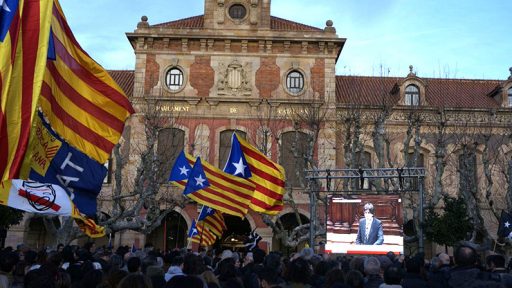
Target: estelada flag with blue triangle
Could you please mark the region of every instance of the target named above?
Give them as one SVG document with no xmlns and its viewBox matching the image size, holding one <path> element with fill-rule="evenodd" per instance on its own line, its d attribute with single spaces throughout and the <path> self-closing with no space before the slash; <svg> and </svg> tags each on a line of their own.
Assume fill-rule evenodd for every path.
<svg viewBox="0 0 512 288">
<path fill-rule="evenodd" d="M 208 206 L 225 213 L 243 218 L 247 213 L 250 202 L 253 196 L 254 189 L 255 185 L 245 179 L 228 174 L 206 162 L 202 163 L 200 158 L 198 157 L 195 162 L 183 194 L 186 196 L 199 203 Z"/>
<path fill-rule="evenodd" d="M 233 132 L 232 138 L 230 154 L 225 166 L 224 171 L 230 174 L 247 179 L 255 184 L 255 190 L 249 207 L 254 211 L 271 215 L 277 215 L 283 208 L 283 198 L 285 191 L 285 172 L 283 167 L 271 160 L 248 142 Z"/>
<path fill-rule="evenodd" d="M 227 228 L 222 213 L 210 207 L 203 205 L 198 220 L 200 222 L 218 237 L 221 237 L 223 233 Z"/>
<path fill-rule="evenodd" d="M 168 179 L 171 183 L 180 188 L 184 189 L 191 172 L 192 168 L 191 163 L 190 165 L 190 160 L 195 161 L 195 160 L 191 155 L 187 153 L 182 150 L 178 157 L 176 159 Z"/>
<path fill-rule="evenodd" d="M 511 238 L 512 240 L 512 215 L 507 212 L 503 210 L 501 214 L 500 221 L 499 220 L 498 236 L 500 237 L 504 237 Z"/>
</svg>

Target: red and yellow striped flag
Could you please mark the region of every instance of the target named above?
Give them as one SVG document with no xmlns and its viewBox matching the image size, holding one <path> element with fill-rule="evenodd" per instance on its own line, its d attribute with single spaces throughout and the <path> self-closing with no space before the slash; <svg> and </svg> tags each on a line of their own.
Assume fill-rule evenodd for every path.
<svg viewBox="0 0 512 288">
<path fill-rule="evenodd" d="M 247 179 L 256 185 L 253 197 L 250 204 L 250 208 L 257 212 L 273 215 L 278 214 L 283 208 L 283 196 L 285 192 L 285 172 L 282 166 L 272 161 L 257 149 L 242 138 L 233 133 L 231 147 L 230 155 L 224 170 L 228 173 Z"/>
<path fill-rule="evenodd" d="M 202 163 L 199 157 L 195 162 L 183 193 L 186 196 L 197 202 L 215 209 L 224 213 L 244 218 L 247 213 L 254 189 L 254 184 L 245 179 L 228 174 L 217 168 L 207 162 Z"/>
<path fill-rule="evenodd" d="M 118 143 L 125 125 L 125 121 L 134 111 L 126 95 L 106 71 L 87 54 L 80 46 L 74 37 L 67 23 L 61 8 L 56 0 L 52 15 L 52 33 L 56 60 L 48 60 L 41 92 L 40 104 L 43 112 L 56 132 L 71 145 L 102 164 L 108 160 L 114 145 Z"/>
<path fill-rule="evenodd" d="M 48 50 L 51 18 L 51 13 L 53 4 L 53 0 L 2 0 L 0 7 L 0 152 L 0 180 L 19 178 L 20 171 L 23 160 L 27 151 L 32 121 L 34 117 L 43 79 Z"/>
<path fill-rule="evenodd" d="M 196 226 L 198 232 L 199 233 L 192 237 L 192 242 L 198 243 L 205 246 L 210 246 L 214 244 L 216 240 L 216 235 L 213 234 L 209 229 L 199 222 Z"/>
</svg>

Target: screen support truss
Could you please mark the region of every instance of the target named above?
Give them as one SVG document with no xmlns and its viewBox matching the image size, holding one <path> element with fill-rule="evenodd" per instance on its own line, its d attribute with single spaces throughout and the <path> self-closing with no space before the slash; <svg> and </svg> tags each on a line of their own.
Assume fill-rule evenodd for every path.
<svg viewBox="0 0 512 288">
<path fill-rule="evenodd" d="M 309 241 L 310 247 L 314 247 L 315 243 L 315 229 L 317 218 L 316 204 L 317 202 L 317 192 L 330 194 L 339 193 L 361 193 L 361 190 L 347 189 L 340 189 L 332 190 L 332 180 L 341 179 L 346 179 L 359 180 L 361 184 L 367 179 L 390 179 L 398 181 L 399 189 L 393 192 L 419 192 L 420 209 L 419 210 L 419 233 L 418 248 L 419 252 L 424 252 L 423 226 L 424 216 L 424 193 L 423 188 L 425 173 L 425 168 L 407 167 L 402 168 L 348 169 L 321 169 L 305 170 L 305 177 L 308 182 L 308 191 L 310 199 L 310 237 Z M 404 188 L 403 183 L 405 179 L 418 179 L 416 189 Z M 365 193 L 372 192 L 369 190 L 365 191 Z M 324 186 L 320 183 L 325 183 Z M 322 186 L 326 189 L 321 189 Z"/>
</svg>

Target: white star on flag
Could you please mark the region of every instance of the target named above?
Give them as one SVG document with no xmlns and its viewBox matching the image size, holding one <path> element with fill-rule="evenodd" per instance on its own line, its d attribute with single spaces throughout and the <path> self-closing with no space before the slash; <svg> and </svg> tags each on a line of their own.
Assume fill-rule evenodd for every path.
<svg viewBox="0 0 512 288">
<path fill-rule="evenodd" d="M 510 224 L 508 221 L 504 223 L 504 226 L 507 228 L 509 228 Z"/>
<path fill-rule="evenodd" d="M 213 208 L 208 207 L 207 209 L 207 213 L 211 213 L 212 209 Z"/>
<path fill-rule="evenodd" d="M 187 169 L 186 166 L 184 166 L 178 169 L 180 169 L 180 175 L 187 175 L 189 170 L 191 169 Z"/>
<path fill-rule="evenodd" d="M 243 160 L 242 157 L 241 157 L 238 163 L 235 162 L 231 163 L 235 166 L 236 170 L 233 175 L 242 174 L 242 176 L 245 176 L 245 169 L 247 166 L 243 164 Z"/>
<path fill-rule="evenodd" d="M 200 176 L 198 177 L 193 178 L 196 180 L 196 186 L 200 186 L 203 187 L 204 185 L 204 181 L 205 183 L 206 179 L 202 178 L 202 175 L 198 175 Z"/>
<path fill-rule="evenodd" d="M 0 0 L 0 6 L 2 6 L 3 10 L 8 11 L 6 12 L 11 12 L 11 11 L 7 5 L 7 2 L 3 0 Z"/>
<path fill-rule="evenodd" d="M 198 232 L 196 228 L 193 228 L 193 232 L 192 235 L 199 233 Z"/>
</svg>

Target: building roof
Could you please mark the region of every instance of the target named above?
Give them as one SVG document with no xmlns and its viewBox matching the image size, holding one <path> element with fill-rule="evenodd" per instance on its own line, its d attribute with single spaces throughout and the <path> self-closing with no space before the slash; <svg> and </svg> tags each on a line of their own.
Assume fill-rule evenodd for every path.
<svg viewBox="0 0 512 288">
<path fill-rule="evenodd" d="M 109 70 L 107 71 L 114 80 L 116 82 L 129 98 L 131 98 L 133 94 L 134 78 L 134 70 Z"/>
<path fill-rule="evenodd" d="M 288 20 L 273 16 L 271 16 L 270 26 L 272 30 L 285 31 L 299 32 L 310 31 L 319 32 L 324 30 L 322 29 L 311 26 Z M 152 25 L 149 27 L 161 27 L 177 29 L 200 29 L 204 27 L 204 15 L 200 15 L 167 22 Z"/>
<path fill-rule="evenodd" d="M 455 79 L 429 78 L 420 78 L 425 84 L 426 101 L 430 107 L 471 108 L 497 108 L 501 106 L 492 98 L 487 95 L 503 82 L 499 80 L 477 80 Z M 394 77 L 350 76 L 336 76 L 336 95 L 338 103 L 345 104 L 368 105 L 373 105 L 377 106 L 382 105 L 384 100 L 387 104 L 396 105 L 399 100 L 399 94 L 395 88 L 406 78 Z M 129 97 L 133 96 L 134 70 L 109 70 L 108 72 L 112 77 Z"/>
<path fill-rule="evenodd" d="M 456 79 L 430 78 L 418 78 L 425 83 L 425 99 L 429 107 L 475 108 L 497 108 L 501 105 L 487 95 L 503 82 L 498 80 L 478 80 Z M 406 78 L 394 77 L 343 76 L 336 76 L 336 94 L 338 103 L 365 105 L 382 105 L 384 100 L 388 104 L 394 105 L 398 103 L 400 97 L 396 87 L 402 83 Z"/>
</svg>

